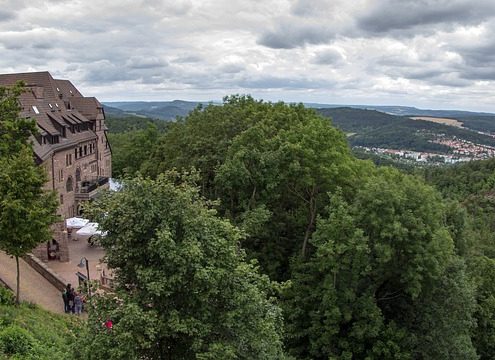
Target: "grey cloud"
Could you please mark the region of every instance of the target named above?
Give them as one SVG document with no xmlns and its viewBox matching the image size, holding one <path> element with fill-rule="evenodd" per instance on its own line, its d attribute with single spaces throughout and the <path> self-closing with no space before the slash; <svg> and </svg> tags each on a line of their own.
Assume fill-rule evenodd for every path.
<svg viewBox="0 0 495 360">
<path fill-rule="evenodd" d="M 335 34 L 330 33 L 328 28 L 314 24 L 300 24 L 287 22 L 283 21 L 276 26 L 274 30 L 268 31 L 261 35 L 258 41 L 259 44 L 276 49 L 290 49 L 308 44 L 320 44 L 329 42 Z"/>
<path fill-rule="evenodd" d="M 433 69 L 424 68 L 420 67 L 416 67 L 411 69 L 411 68 L 399 70 L 398 72 L 400 76 L 408 79 L 425 80 L 430 80 L 441 76 L 445 74 L 445 70 Z"/>
<path fill-rule="evenodd" d="M 16 50 L 21 49 L 29 49 L 33 48 L 38 49 L 47 49 L 59 44 L 63 41 L 62 39 L 65 34 L 51 29 L 33 29 L 35 30 L 21 31 L 12 31 L 0 32 L 0 43 L 2 43 L 6 49 Z"/>
<path fill-rule="evenodd" d="M 418 49 L 414 52 L 414 56 L 401 55 L 397 54 L 393 55 L 384 55 L 377 58 L 375 62 L 369 64 L 369 73 L 380 73 L 394 80 L 401 79 L 406 79 L 414 81 L 418 81 L 429 86 L 464 87 L 472 85 L 472 80 L 466 79 L 462 74 L 462 68 L 458 57 L 447 58 L 445 55 L 445 49 L 438 48 L 428 50 L 426 57 L 422 51 L 418 53 Z"/>
<path fill-rule="evenodd" d="M 27 47 L 26 45 L 18 42 L 7 42 L 3 41 L 5 42 L 1 42 L 5 49 L 10 50 L 19 50 Z"/>
<path fill-rule="evenodd" d="M 402 78 L 412 80 L 418 80 L 427 82 L 431 82 L 434 79 L 438 78 L 445 74 L 447 70 L 441 70 L 441 69 L 416 66 L 417 67 L 388 67 L 382 68 L 382 73 L 387 76 L 393 79 L 397 79 Z"/>
<path fill-rule="evenodd" d="M 199 56 L 190 54 L 188 55 L 181 55 L 174 59 L 173 62 L 176 63 L 196 63 L 201 62 L 202 58 Z"/>
<path fill-rule="evenodd" d="M 142 77 L 139 81 L 139 83 L 146 84 L 160 84 L 164 82 L 164 78 L 162 75 L 158 75 L 154 74 L 156 75 L 149 75 L 151 76 L 146 75 Z"/>
<path fill-rule="evenodd" d="M 487 104 L 490 96 L 480 97 L 481 93 L 493 93 L 495 80 L 495 24 L 495 1 L 437 0 L 270 0 L 241 3 L 229 0 L 204 1 L 196 0 L 124 0 L 120 2 L 109 1 L 99 4 L 100 11 L 94 12 L 96 1 L 48 0 L 44 1 L 12 0 L 0 9 L 0 72 L 46 70 L 85 86 L 85 92 L 125 98 L 128 93 L 138 97 L 157 96 L 153 89 L 177 89 L 177 94 L 212 94 L 216 96 L 232 92 L 244 92 L 288 95 L 304 101 L 311 101 L 314 93 L 324 97 L 336 94 L 350 104 L 357 96 L 361 99 L 396 99 L 400 96 L 433 98 L 440 93 L 445 98 L 452 97 L 453 105 L 469 96 Z"/>
<path fill-rule="evenodd" d="M 468 0 L 404 0 L 400 1 L 390 0 L 385 0 L 381 1 L 370 1 L 371 6 L 364 15 L 358 17 L 357 22 L 358 26 L 364 31 L 374 33 L 384 33 L 396 30 L 400 30 L 409 29 L 415 27 L 436 24 L 477 24 L 494 15 L 495 7 L 495 2 L 488 0 L 480 0 L 475 3 Z"/>
<path fill-rule="evenodd" d="M 466 65 L 476 67 L 491 66 L 495 65 L 495 42 L 492 38 L 489 41 L 481 44 L 475 44 L 467 46 L 453 46 L 453 48 L 463 59 Z"/>
<path fill-rule="evenodd" d="M 489 26 L 483 37 L 479 37 L 473 41 L 465 41 L 457 43 L 452 43 L 444 45 L 445 48 L 458 54 L 463 61 L 457 65 L 457 70 L 462 78 L 472 80 L 495 80 L 495 40 L 494 38 L 495 24 L 492 24 L 491 29 Z"/>
<path fill-rule="evenodd" d="M 418 61 L 403 55 L 393 55 L 387 54 L 389 55 L 383 55 L 376 59 L 375 63 L 381 66 L 398 67 L 414 67 L 418 65 Z"/>
<path fill-rule="evenodd" d="M 328 81 L 316 80 L 305 79 L 301 78 L 287 78 L 279 77 L 265 76 L 265 77 L 254 79 L 250 78 L 239 81 L 238 83 L 241 87 L 253 89 L 295 89 L 318 88 L 327 88 L 332 84 Z"/>
<path fill-rule="evenodd" d="M 342 63 L 343 62 L 343 58 L 341 54 L 336 50 L 332 49 L 327 49 L 329 50 L 322 51 L 316 54 L 314 58 L 313 59 L 313 63 L 323 65 L 338 65 Z"/>
<path fill-rule="evenodd" d="M 292 4 L 291 8 L 291 12 L 293 15 L 305 17 L 306 16 L 317 16 L 327 12 L 327 11 L 332 10 L 338 5 L 339 1 L 335 0 L 314 0 L 310 1 L 304 0 L 297 0 Z"/>
<path fill-rule="evenodd" d="M 88 64 L 84 69 L 85 75 L 83 79 L 91 83 L 98 82 L 110 83 L 118 81 L 129 80 L 135 79 L 138 77 L 133 76 L 122 67 L 111 63 L 107 61 L 102 61 L 92 64 Z"/>
<path fill-rule="evenodd" d="M 16 16 L 14 12 L 4 10 L 0 10 L 0 22 L 4 22 L 6 21 L 13 20 Z"/>
<path fill-rule="evenodd" d="M 244 65 L 235 63 L 229 63 L 221 66 L 220 65 L 219 71 L 222 73 L 233 74 L 242 72 L 245 69 Z"/>
<path fill-rule="evenodd" d="M 463 73 L 463 77 L 466 79 L 478 80 L 489 81 L 494 81 L 495 79 L 495 71 L 494 69 L 490 67 L 491 68 L 476 68 L 470 69 L 468 70 Z"/>
<path fill-rule="evenodd" d="M 458 87 L 456 88 L 467 87 L 471 85 L 472 85 L 472 81 L 469 80 L 464 78 L 460 78 L 457 74 L 444 74 L 446 75 L 439 76 L 432 79 L 430 80 L 437 85 L 439 85 L 449 87 Z"/>
<path fill-rule="evenodd" d="M 137 5 L 142 8 L 151 10 L 152 11 L 161 14 L 162 17 L 179 16 L 183 16 L 190 12 L 193 7 L 193 2 L 190 0 L 176 0 L 172 1 L 156 0 L 139 0 L 141 1 L 136 1 Z"/>
<path fill-rule="evenodd" d="M 44 41 L 39 41 L 41 42 L 35 42 L 32 46 L 33 49 L 44 50 L 52 49 L 55 47 L 53 43 L 48 42 Z"/>
<path fill-rule="evenodd" d="M 436 85 L 452 87 L 465 87 L 471 85 L 472 81 L 462 78 L 457 71 L 451 69 L 425 68 L 418 67 L 414 68 L 397 69 L 393 72 L 395 76 L 412 80 L 418 80 L 431 85 Z"/>
<path fill-rule="evenodd" d="M 162 68 L 168 66 L 167 62 L 161 59 L 156 57 L 138 56 L 133 56 L 126 61 L 126 66 L 133 69 L 145 69 Z"/>
</svg>

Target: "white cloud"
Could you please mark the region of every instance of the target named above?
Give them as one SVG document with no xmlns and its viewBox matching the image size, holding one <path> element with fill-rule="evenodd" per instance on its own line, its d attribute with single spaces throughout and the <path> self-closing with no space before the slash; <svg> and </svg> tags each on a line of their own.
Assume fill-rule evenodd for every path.
<svg viewBox="0 0 495 360">
<path fill-rule="evenodd" d="M 227 0 L 106 0 L 48 0 L 44 1 L 8 0 L 2 2 L 0 13 L 0 72 L 48 70 L 59 77 L 71 79 L 85 94 L 98 96 L 102 100 L 133 99 L 157 99 L 168 100 L 176 98 L 205 100 L 218 99 L 229 93 L 248 93 L 270 100 L 340 103 L 397 104 L 431 107 L 458 107 L 494 111 L 495 75 L 495 3 L 491 0 L 480 0 L 475 4 L 467 0 L 354 0 L 257 0 L 238 2 Z"/>
</svg>

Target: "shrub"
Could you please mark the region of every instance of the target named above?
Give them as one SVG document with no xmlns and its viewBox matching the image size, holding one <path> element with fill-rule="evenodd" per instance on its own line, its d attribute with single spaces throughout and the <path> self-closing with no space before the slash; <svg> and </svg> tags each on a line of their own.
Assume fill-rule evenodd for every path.
<svg viewBox="0 0 495 360">
<path fill-rule="evenodd" d="M 6 288 L 2 286 L 0 286 L 0 304 L 5 305 L 13 305 L 15 300 L 14 294 L 9 290 Z"/>
<path fill-rule="evenodd" d="M 7 355 L 20 355 L 27 354 L 32 348 L 35 342 L 35 340 L 30 333 L 26 330 L 16 325 L 12 325 L 0 331 L 0 351 Z"/>
</svg>

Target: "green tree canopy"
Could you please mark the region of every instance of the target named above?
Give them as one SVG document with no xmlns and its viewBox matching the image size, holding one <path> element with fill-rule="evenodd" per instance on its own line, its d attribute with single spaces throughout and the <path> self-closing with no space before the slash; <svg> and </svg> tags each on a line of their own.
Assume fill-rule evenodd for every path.
<svg viewBox="0 0 495 360">
<path fill-rule="evenodd" d="M 287 279 L 289 260 L 292 256 L 308 253 L 308 239 L 314 230 L 317 215 L 325 213 L 325 202 L 327 191 L 333 191 L 339 186 L 349 192 L 357 185 L 359 177 L 371 170 L 369 165 L 353 160 L 344 134 L 333 127 L 330 122 L 304 106 L 257 101 L 248 96 L 233 96 L 224 99 L 223 106 L 210 105 L 205 108 L 198 108 L 183 120 L 173 124 L 167 133 L 162 137 L 145 174 L 155 176 L 161 171 L 175 169 L 188 170 L 192 167 L 199 170 L 201 193 L 210 200 L 220 199 L 219 212 L 247 232 L 247 236 L 243 243 L 250 258 L 257 258 L 264 271 L 274 279 Z"/>
<path fill-rule="evenodd" d="M 155 148 L 160 134 L 158 129 L 154 123 L 149 123 L 146 128 L 133 131 L 113 134 L 109 134 L 109 138 L 112 148 L 112 176 L 119 178 L 126 176 L 133 176 L 142 170 L 151 166 L 148 163 Z"/>
<path fill-rule="evenodd" d="M 218 170 L 215 183 L 224 212 L 244 228 L 249 235 L 245 243 L 252 255 L 259 259 L 265 270 L 273 277 L 278 279 L 287 277 L 288 259 L 295 255 L 306 254 L 308 250 L 308 241 L 315 227 L 317 215 L 324 213 L 327 193 L 341 187 L 348 191 L 356 186 L 362 166 L 352 158 L 344 135 L 333 127 L 327 119 L 323 119 L 301 105 L 286 105 L 281 103 L 272 105 L 263 118 L 233 139 L 225 160 Z M 265 214 L 264 225 L 259 232 L 252 228 L 253 218 L 260 218 L 259 214 Z"/>
<path fill-rule="evenodd" d="M 272 285 L 268 277 L 259 274 L 257 267 L 244 261 L 243 249 L 238 248 L 242 233 L 227 221 L 219 219 L 216 214 L 199 195 L 197 189 L 187 184 L 174 185 L 170 179 L 162 175 L 155 180 L 136 179 L 126 182 L 122 191 L 110 194 L 100 201 L 93 211 L 102 229 L 108 231 L 108 235 L 101 241 L 107 252 L 108 265 L 116 272 L 116 297 L 102 298 L 91 315 L 89 333 L 85 341 L 87 357 L 97 359 L 145 358 L 212 359 L 283 359 L 281 333 L 281 311 L 272 298 Z M 111 335 L 102 327 L 101 321 L 109 317 L 114 323 Z"/>
<path fill-rule="evenodd" d="M 10 88 L 0 88 L 0 170 L 0 230 L 0 248 L 16 258 L 17 266 L 17 302 L 19 302 L 20 290 L 19 257 L 26 254 L 39 244 L 50 239 L 51 233 L 49 226 L 58 219 L 55 214 L 58 204 L 53 193 L 43 190 L 46 180 L 46 176 L 43 169 L 35 164 L 34 155 L 30 141 L 30 137 L 36 130 L 33 121 L 18 117 L 20 108 L 17 99 L 22 92 L 22 83 Z"/>
<path fill-rule="evenodd" d="M 299 359 L 356 358 L 374 358 L 378 359 L 397 358 L 476 359 L 476 354 L 470 340 L 470 331 L 474 324 L 471 315 L 473 308 L 473 292 L 466 278 L 463 262 L 455 256 L 452 239 L 443 222 L 444 210 L 437 194 L 417 179 L 390 169 L 380 169 L 377 175 L 367 179 L 352 201 L 346 201 L 339 195 L 332 197 L 328 217 L 319 221 L 312 242 L 316 248 L 315 254 L 307 261 L 299 261 L 294 268 L 291 287 L 287 292 L 286 311 L 290 350 Z"/>
<path fill-rule="evenodd" d="M 19 113 L 21 109 L 18 99 L 24 90 L 23 83 L 19 82 L 15 86 L 7 87 L 0 87 L 0 157 L 8 156 L 17 153 L 24 147 L 29 145 L 30 136 L 36 132 L 36 126 L 34 120 L 26 118 L 19 117 Z"/>
</svg>

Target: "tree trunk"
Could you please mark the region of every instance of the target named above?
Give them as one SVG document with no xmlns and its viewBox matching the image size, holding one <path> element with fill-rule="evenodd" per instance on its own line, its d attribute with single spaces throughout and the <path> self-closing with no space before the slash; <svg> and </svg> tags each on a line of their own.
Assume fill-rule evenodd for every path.
<svg viewBox="0 0 495 360">
<path fill-rule="evenodd" d="M 20 273 L 19 262 L 19 258 L 16 254 L 15 258 L 16 260 L 17 275 L 17 279 L 16 294 L 16 304 L 19 305 L 20 303 Z"/>
<path fill-rule="evenodd" d="M 248 209 L 250 210 L 254 208 L 256 204 L 256 198 L 257 188 L 255 184 L 248 204 Z"/>
<path fill-rule="evenodd" d="M 313 187 L 309 201 L 309 219 L 307 227 L 305 232 L 302 249 L 302 257 L 304 258 L 306 254 L 307 245 L 310 237 L 314 229 L 316 218 L 316 189 L 317 188 Z"/>
</svg>

